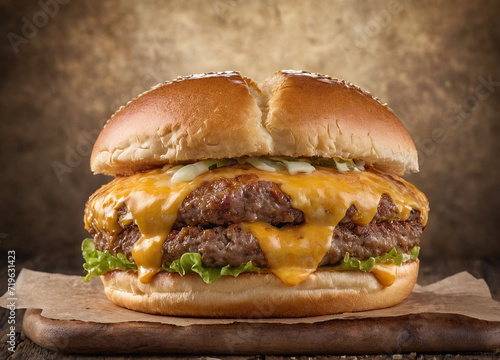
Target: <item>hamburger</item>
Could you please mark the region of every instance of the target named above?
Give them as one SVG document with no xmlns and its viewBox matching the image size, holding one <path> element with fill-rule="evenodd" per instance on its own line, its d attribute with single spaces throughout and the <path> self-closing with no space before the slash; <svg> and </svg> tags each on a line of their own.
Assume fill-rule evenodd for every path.
<svg viewBox="0 0 500 360">
<path fill-rule="evenodd" d="M 141 312 L 179 316 L 212 317 L 301 317 L 384 308 L 401 302 L 412 290 L 418 275 L 419 240 L 427 222 L 429 207 L 425 194 L 399 176 L 418 171 L 418 158 L 414 143 L 404 126 L 389 107 L 355 85 L 326 76 L 300 71 L 279 71 L 259 85 L 235 71 L 186 76 L 158 85 L 122 106 L 110 119 L 96 140 L 91 156 L 92 172 L 115 176 L 114 180 L 98 189 L 87 201 L 84 218 L 85 227 L 92 236 L 82 244 L 87 279 L 100 275 L 107 296 L 114 304 Z"/>
</svg>

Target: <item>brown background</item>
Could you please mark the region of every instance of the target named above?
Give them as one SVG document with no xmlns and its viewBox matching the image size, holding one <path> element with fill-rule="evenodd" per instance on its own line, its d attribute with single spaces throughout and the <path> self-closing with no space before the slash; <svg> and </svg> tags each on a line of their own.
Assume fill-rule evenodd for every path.
<svg viewBox="0 0 500 360">
<path fill-rule="evenodd" d="M 422 241 L 422 257 L 496 258 L 500 257 L 499 221 L 500 87 L 500 2 L 496 1 L 258 1 L 74 1 L 45 8 L 37 1 L 4 1 L 0 2 L 0 72 L 1 160 L 0 250 L 6 260 L 6 250 L 14 249 L 23 263 L 53 262 L 53 270 L 73 268 L 81 263 L 79 247 L 86 234 L 82 222 L 84 204 L 89 195 L 110 178 L 92 175 L 89 169 L 89 153 L 96 134 L 114 111 L 133 97 L 157 83 L 186 74 L 236 69 L 260 82 L 277 69 L 304 69 L 346 79 L 371 92 L 392 107 L 411 133 L 419 151 L 421 172 L 407 178 L 428 195 L 431 206 L 431 217 Z"/>
</svg>

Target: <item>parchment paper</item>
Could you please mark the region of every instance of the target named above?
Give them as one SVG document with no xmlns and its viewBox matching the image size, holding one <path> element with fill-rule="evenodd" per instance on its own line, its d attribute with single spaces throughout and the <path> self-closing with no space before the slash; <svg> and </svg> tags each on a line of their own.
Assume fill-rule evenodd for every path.
<svg viewBox="0 0 500 360">
<path fill-rule="evenodd" d="M 486 321 L 500 322 L 500 302 L 493 300 L 485 280 L 475 278 L 468 273 L 462 272 L 425 287 L 417 285 L 407 299 L 392 308 L 326 316 L 289 319 L 207 319 L 174 317 L 145 314 L 125 309 L 112 304 L 104 294 L 102 284 L 98 278 L 93 278 L 90 283 L 84 283 L 81 277 L 32 271 L 24 268 L 18 277 L 15 288 L 15 305 L 17 309 L 27 308 L 42 309 L 42 317 L 63 320 L 77 320 L 100 323 L 111 323 L 141 321 L 146 322 L 157 322 L 180 326 L 187 326 L 197 324 L 227 324 L 239 321 L 271 323 L 308 323 L 321 322 L 336 319 L 351 319 L 400 316 L 422 313 L 439 313 L 458 314 Z M 10 294 L 6 293 L 0 299 L 0 305 L 5 308 L 12 302 Z"/>
</svg>

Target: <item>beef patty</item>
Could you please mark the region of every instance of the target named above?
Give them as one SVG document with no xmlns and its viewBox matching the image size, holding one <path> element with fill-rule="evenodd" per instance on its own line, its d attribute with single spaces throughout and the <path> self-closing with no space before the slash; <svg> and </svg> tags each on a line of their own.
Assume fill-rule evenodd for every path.
<svg viewBox="0 0 500 360">
<path fill-rule="evenodd" d="M 268 181 L 259 181 L 256 175 L 241 175 L 232 179 L 222 178 L 204 183 L 185 198 L 179 209 L 177 219 L 163 246 L 163 263 L 168 264 L 189 252 L 200 253 L 204 264 L 208 266 L 238 266 L 249 261 L 259 267 L 266 267 L 266 260 L 257 240 L 251 233 L 244 232 L 238 224 L 242 222 L 262 221 L 278 227 L 299 225 L 304 222 L 304 214 L 291 206 L 291 198 L 282 192 L 278 184 Z M 352 205 L 334 230 L 330 249 L 321 261 L 320 266 L 339 264 L 347 251 L 352 258 L 364 259 L 373 256 L 380 256 L 395 248 L 399 252 L 408 252 L 418 244 L 423 229 L 419 211 L 412 210 L 410 217 L 402 222 L 398 217 L 396 207 L 390 196 L 383 194 L 379 202 L 376 215 L 368 225 L 358 225 L 351 220 L 357 209 Z M 115 238 L 91 228 L 89 232 L 94 238 L 96 249 L 103 251 L 107 250 L 113 255 L 120 253 L 125 254 L 129 260 L 134 261 L 131 254 L 134 243 L 142 236 L 136 224 L 130 224 Z M 128 211 L 126 207 L 118 209 L 118 218 L 121 219 Z"/>
</svg>

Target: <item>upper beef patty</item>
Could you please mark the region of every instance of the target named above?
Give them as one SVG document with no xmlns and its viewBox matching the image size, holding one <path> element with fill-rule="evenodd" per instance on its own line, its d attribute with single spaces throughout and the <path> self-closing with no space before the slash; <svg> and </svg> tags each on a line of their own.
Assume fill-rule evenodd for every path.
<svg viewBox="0 0 500 360">
<path fill-rule="evenodd" d="M 169 264 L 188 252 L 200 253 L 205 266 L 236 266 L 251 261 L 258 267 L 267 267 L 266 261 L 257 239 L 252 234 L 244 232 L 238 224 L 242 222 L 263 221 L 279 227 L 299 225 L 304 222 L 304 214 L 291 206 L 291 198 L 282 192 L 278 184 L 267 181 L 259 181 L 257 175 L 241 175 L 231 179 L 221 178 L 210 182 L 206 182 L 187 196 L 179 209 L 177 219 L 163 246 L 163 263 Z M 380 200 L 376 215 L 368 225 L 358 225 L 351 220 L 356 211 L 354 205 L 348 209 L 345 216 L 335 228 L 332 238 L 332 245 L 319 266 L 338 264 L 348 251 L 352 258 L 364 259 L 373 256 L 380 256 L 395 248 L 399 252 L 408 252 L 418 244 L 423 229 L 418 211 L 412 210 L 410 217 L 405 221 L 398 219 L 395 205 L 391 198 L 384 194 Z M 93 228 L 89 230 L 99 251 L 107 250 L 113 255 L 123 253 L 132 261 L 132 248 L 141 235 L 137 225 L 131 224 L 122 231 L 115 239 Z M 119 219 L 127 213 L 127 208 L 123 207 L 118 210 Z"/>
</svg>

